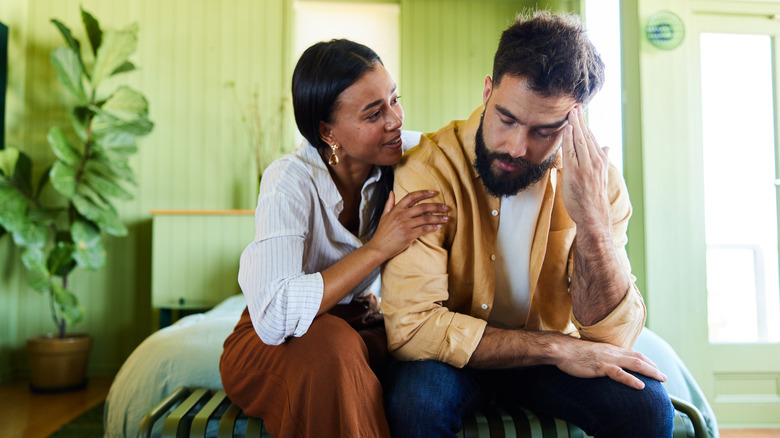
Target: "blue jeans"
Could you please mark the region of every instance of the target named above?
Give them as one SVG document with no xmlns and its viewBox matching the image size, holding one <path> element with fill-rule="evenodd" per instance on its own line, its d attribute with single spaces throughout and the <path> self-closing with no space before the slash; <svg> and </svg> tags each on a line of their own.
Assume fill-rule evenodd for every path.
<svg viewBox="0 0 780 438">
<path fill-rule="evenodd" d="M 645 383 L 644 390 L 636 390 L 605 377 L 590 379 L 577 378 L 564 373 L 554 366 L 541 366 L 503 370 L 481 370 L 466 367 L 459 369 L 438 361 L 422 361 L 404 362 L 394 361 L 390 367 L 385 385 L 386 411 L 392 436 L 407 438 L 453 437 L 462 428 L 461 416 L 473 412 L 494 400 L 515 403 L 537 413 L 551 415 L 576 425 L 593 437 L 606 437 L 659 438 L 672 436 L 674 411 L 667 393 L 659 381 L 637 374 L 633 374 Z"/>
</svg>

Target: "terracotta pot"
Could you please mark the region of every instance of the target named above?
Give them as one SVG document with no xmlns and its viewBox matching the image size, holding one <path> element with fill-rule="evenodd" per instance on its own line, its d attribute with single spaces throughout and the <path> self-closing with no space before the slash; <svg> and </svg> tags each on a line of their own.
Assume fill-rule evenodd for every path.
<svg viewBox="0 0 780 438">
<path fill-rule="evenodd" d="M 35 392 L 58 392 L 74 390 L 85 387 L 87 382 L 87 364 L 93 337 L 85 334 L 70 334 L 61 339 L 57 335 L 49 334 L 29 339 L 27 344 L 30 366 L 30 387 Z"/>
</svg>

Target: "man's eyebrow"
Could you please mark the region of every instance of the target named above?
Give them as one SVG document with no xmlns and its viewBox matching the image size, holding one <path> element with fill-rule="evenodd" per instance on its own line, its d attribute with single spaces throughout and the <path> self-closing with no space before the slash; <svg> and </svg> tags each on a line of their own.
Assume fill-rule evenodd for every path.
<svg viewBox="0 0 780 438">
<path fill-rule="evenodd" d="M 568 117 L 566 117 L 566 118 L 560 121 L 544 125 L 540 125 L 535 127 L 535 129 L 558 129 L 568 124 Z"/>
<path fill-rule="evenodd" d="M 507 109 L 500 105 L 496 104 L 495 106 L 496 110 L 503 114 L 504 116 L 509 118 L 521 124 L 525 124 L 516 117 Z"/>
<path fill-rule="evenodd" d="M 369 109 L 382 103 L 384 99 L 378 99 L 364 106 L 361 110 L 361 112 L 365 111 Z M 395 94 L 397 91 L 397 84 L 393 89 L 391 93 L 391 95 Z"/>
<path fill-rule="evenodd" d="M 562 127 L 568 123 L 568 114 L 567 117 L 559 121 L 543 125 L 534 126 L 533 129 L 557 129 Z M 522 125 L 526 125 L 526 123 L 520 120 L 516 117 L 507 109 L 500 105 L 496 105 L 495 108 L 506 117 L 511 119 Z"/>
</svg>

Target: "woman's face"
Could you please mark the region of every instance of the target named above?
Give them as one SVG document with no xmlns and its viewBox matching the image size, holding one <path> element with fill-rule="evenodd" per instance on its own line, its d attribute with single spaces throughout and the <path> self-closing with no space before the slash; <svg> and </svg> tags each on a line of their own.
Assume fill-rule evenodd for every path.
<svg viewBox="0 0 780 438">
<path fill-rule="evenodd" d="M 402 156 L 401 129 L 404 115 L 402 107 L 398 100 L 397 87 L 383 65 L 376 62 L 373 69 L 365 73 L 354 83 L 343 91 L 337 100 L 331 123 L 321 123 L 320 131 L 324 141 L 331 145 L 335 143 L 341 147 L 336 152 L 343 167 L 362 163 L 373 165 L 391 165 L 397 163 Z"/>
</svg>

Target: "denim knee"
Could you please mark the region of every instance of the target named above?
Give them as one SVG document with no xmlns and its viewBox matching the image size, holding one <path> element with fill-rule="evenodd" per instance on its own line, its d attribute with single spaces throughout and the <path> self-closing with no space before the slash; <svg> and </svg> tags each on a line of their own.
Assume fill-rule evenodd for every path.
<svg viewBox="0 0 780 438">
<path fill-rule="evenodd" d="M 392 436 L 411 437 L 453 436 L 461 428 L 460 413 L 463 409 L 464 398 L 468 398 L 468 391 L 464 390 L 462 375 L 465 371 L 437 361 L 417 361 L 413 362 L 394 362 L 389 369 L 385 392 L 385 408 Z"/>
<path fill-rule="evenodd" d="M 613 413 L 611 421 L 605 421 L 602 425 L 606 427 L 596 435 L 618 437 L 625 436 L 654 438 L 669 437 L 673 436 L 674 410 L 667 392 L 660 382 L 654 379 L 632 373 L 646 384 L 643 390 L 628 389 L 630 395 L 616 400 L 616 412 Z"/>
</svg>

